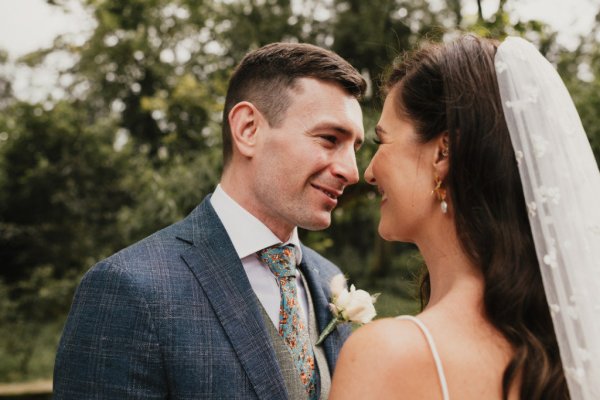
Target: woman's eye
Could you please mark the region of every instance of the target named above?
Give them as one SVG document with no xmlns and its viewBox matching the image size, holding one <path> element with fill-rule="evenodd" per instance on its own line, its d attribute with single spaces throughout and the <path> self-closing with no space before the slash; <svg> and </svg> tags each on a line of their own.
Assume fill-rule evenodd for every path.
<svg viewBox="0 0 600 400">
<path fill-rule="evenodd" d="M 324 136 L 320 136 L 324 139 L 332 143 L 337 143 L 337 137 L 332 135 L 326 135 Z"/>
<path fill-rule="evenodd" d="M 375 144 L 377 145 L 381 145 L 382 143 L 378 138 L 374 138 L 372 139 Z"/>
</svg>

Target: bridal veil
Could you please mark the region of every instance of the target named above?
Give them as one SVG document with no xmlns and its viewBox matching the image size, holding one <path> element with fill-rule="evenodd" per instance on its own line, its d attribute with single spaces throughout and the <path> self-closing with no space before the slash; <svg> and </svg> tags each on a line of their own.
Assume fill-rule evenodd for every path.
<svg viewBox="0 0 600 400">
<path fill-rule="evenodd" d="M 554 68 L 537 50 L 532 44 L 521 38 L 509 37 L 498 47 L 495 63 L 503 107 L 520 173 L 531 226 L 545 290 L 552 316 L 571 399 L 600 399 L 600 173 L 579 117 L 569 93 Z"/>
</svg>

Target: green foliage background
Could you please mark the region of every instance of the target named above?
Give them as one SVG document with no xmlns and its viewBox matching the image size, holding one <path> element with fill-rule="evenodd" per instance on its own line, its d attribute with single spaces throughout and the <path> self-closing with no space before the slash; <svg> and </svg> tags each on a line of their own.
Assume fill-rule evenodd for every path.
<svg viewBox="0 0 600 400">
<path fill-rule="evenodd" d="M 55 349 L 76 286 L 84 272 L 100 259 L 189 213 L 218 182 L 221 168 L 220 119 L 227 81 L 232 68 L 248 51 L 274 41 L 302 41 L 333 49 L 357 67 L 370 80 L 370 93 L 363 102 L 366 132 L 372 133 L 381 105 L 377 89 L 381 74 L 397 55 L 424 39 L 442 40 L 463 29 L 502 39 L 507 34 L 522 35 L 533 41 L 557 66 L 575 100 L 597 157 L 600 153 L 600 46 L 597 42 L 598 28 L 582 39 L 576 51 L 567 51 L 556 44 L 556 33 L 539 21 L 514 21 L 506 10 L 518 0 L 501 0 L 497 12 L 485 20 L 481 12 L 476 15 L 462 15 L 463 0 L 429 1 L 425 0 L 306 0 L 82 0 L 97 23 L 88 39 L 81 46 L 59 37 L 52 47 L 25 56 L 18 62 L 35 68 L 55 53 L 72 57 L 73 66 L 62 71 L 57 84 L 66 94 L 34 103 L 17 99 L 11 88 L 12 77 L 1 68 L 0 85 L 0 383 L 51 377 Z M 416 283 L 423 262 L 412 245 L 386 243 L 377 237 L 378 203 L 373 189 L 363 182 L 350 188 L 335 211 L 332 226 L 323 232 L 301 232 L 303 240 L 339 264 L 356 285 L 382 293 L 378 307 L 381 316 L 417 312 Z M 368 144 L 358 154 L 359 169 L 363 172 L 375 148 Z M 8 63 L 7 55 L 0 51 L 0 67 Z M 59 0 L 47 1 L 57 8 L 65 5 Z"/>
</svg>

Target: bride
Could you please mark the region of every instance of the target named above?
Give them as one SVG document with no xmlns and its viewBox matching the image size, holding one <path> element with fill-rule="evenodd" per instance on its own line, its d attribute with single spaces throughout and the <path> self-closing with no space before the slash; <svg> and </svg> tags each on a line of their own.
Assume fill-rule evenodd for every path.
<svg viewBox="0 0 600 400">
<path fill-rule="evenodd" d="M 377 187 L 381 195 L 380 235 L 387 240 L 416 243 L 429 270 L 421 292 L 427 305 L 417 317 L 404 316 L 376 321 L 357 330 L 343 347 L 334 377 L 330 399 L 569 399 L 600 399 L 599 304 L 595 296 L 600 289 L 598 265 L 600 258 L 600 175 L 571 99 L 555 71 L 530 43 L 518 38 L 509 38 L 502 44 L 468 34 L 446 45 L 429 44 L 396 64 L 387 79 L 385 104 L 376 131 L 379 147 L 364 175 L 366 180 Z"/>
</svg>

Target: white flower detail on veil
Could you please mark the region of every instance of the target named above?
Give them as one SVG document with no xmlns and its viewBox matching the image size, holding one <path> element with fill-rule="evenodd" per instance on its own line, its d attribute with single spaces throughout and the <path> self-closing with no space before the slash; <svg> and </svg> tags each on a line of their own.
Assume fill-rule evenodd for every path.
<svg viewBox="0 0 600 400">
<path fill-rule="evenodd" d="M 515 155 L 518 166 L 520 166 L 522 162 L 524 155 L 522 151 L 520 150 L 516 150 L 515 153 Z"/>
<path fill-rule="evenodd" d="M 558 265 L 555 248 L 551 248 L 548 254 L 544 255 L 543 260 L 544 264 L 545 264 L 551 267 L 553 269 L 557 269 Z"/>
<path fill-rule="evenodd" d="M 585 376 L 585 371 L 581 368 L 571 368 L 567 367 L 566 369 L 566 373 L 570 376 L 574 378 L 577 383 L 581 384 L 584 382 Z"/>
<path fill-rule="evenodd" d="M 549 142 L 539 135 L 532 135 L 532 143 L 535 157 L 539 158 L 543 157 L 546 153 L 548 148 Z"/>
<path fill-rule="evenodd" d="M 528 213 L 530 217 L 530 218 L 534 218 L 537 214 L 537 205 L 535 201 L 533 201 L 528 203 L 527 204 Z"/>
<path fill-rule="evenodd" d="M 592 224 L 588 225 L 588 228 L 591 233 L 596 236 L 600 236 L 600 225 L 598 224 Z"/>
<path fill-rule="evenodd" d="M 523 91 L 524 97 L 516 99 L 512 101 L 507 100 L 505 103 L 506 106 L 517 111 L 521 111 L 529 105 L 537 103 L 539 94 L 539 88 L 530 84 L 529 86 L 524 87 Z"/>
<path fill-rule="evenodd" d="M 556 187 L 548 187 L 541 185 L 536 191 L 536 193 L 542 203 L 552 202 L 553 204 L 558 205 L 560 201 L 560 190 Z"/>
<path fill-rule="evenodd" d="M 497 73 L 500 74 L 507 70 L 507 65 L 505 62 L 497 60 L 495 63 L 495 68 Z"/>
</svg>

